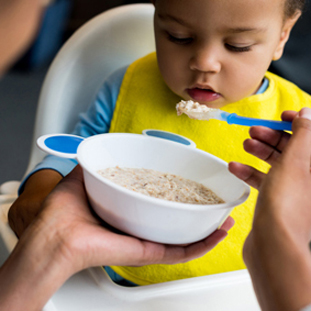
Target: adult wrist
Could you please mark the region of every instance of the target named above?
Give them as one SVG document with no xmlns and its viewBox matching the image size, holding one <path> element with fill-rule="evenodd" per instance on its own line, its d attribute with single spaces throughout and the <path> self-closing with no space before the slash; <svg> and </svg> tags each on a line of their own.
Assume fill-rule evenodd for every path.
<svg viewBox="0 0 311 311">
<path fill-rule="evenodd" d="M 311 302 L 311 257 L 308 245 L 302 237 L 297 242 L 297 236 L 293 235 L 291 230 L 283 223 L 279 221 L 273 220 L 273 217 L 266 218 L 260 215 L 254 222 L 253 228 L 245 243 L 243 253 L 245 262 L 250 272 L 258 299 L 262 307 L 266 305 L 272 305 L 272 310 L 298 310 Z M 283 275 L 286 274 L 286 279 Z"/>
<path fill-rule="evenodd" d="M 0 288 L 0 292 L 1 310 L 5 311 L 24 310 L 41 310 L 49 299 L 57 290 L 74 272 L 71 267 L 70 263 L 62 253 L 63 249 L 63 243 L 57 231 L 48 226 L 42 230 L 44 223 L 39 220 L 35 222 L 27 229 L 0 271 L 0 277 L 1 281 Z"/>
</svg>

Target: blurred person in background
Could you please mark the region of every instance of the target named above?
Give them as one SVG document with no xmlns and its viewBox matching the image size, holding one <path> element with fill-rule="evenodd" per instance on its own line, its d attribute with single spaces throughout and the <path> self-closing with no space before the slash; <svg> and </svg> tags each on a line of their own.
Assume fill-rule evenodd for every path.
<svg viewBox="0 0 311 311">
<path fill-rule="evenodd" d="M 29 46 L 34 38 L 38 29 L 45 8 L 48 3 L 46 0 L 0 0 L 0 51 L 1 55 L 0 64 L 0 75 L 2 75 L 25 51 Z"/>
</svg>

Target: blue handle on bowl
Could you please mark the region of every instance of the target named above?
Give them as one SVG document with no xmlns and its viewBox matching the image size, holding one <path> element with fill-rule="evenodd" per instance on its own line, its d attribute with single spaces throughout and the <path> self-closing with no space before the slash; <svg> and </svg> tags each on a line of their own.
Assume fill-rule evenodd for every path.
<svg viewBox="0 0 311 311">
<path fill-rule="evenodd" d="M 49 134 L 41 136 L 37 140 L 37 146 L 42 150 L 49 154 L 55 155 L 61 157 L 66 158 L 77 159 L 77 151 L 78 147 L 84 138 L 79 136 L 67 134 Z M 149 129 L 142 131 L 144 135 L 156 137 L 176 142 L 191 147 L 195 148 L 196 144 L 189 139 L 183 136 L 169 132 L 158 130 Z"/>
<path fill-rule="evenodd" d="M 196 144 L 191 140 L 183 136 L 173 133 L 165 131 L 152 129 L 147 129 L 142 131 L 143 135 L 155 137 L 164 139 L 179 143 L 190 147 L 196 148 Z"/>
<path fill-rule="evenodd" d="M 69 158 L 76 159 L 78 147 L 85 138 L 79 136 L 66 134 L 52 134 L 50 135 L 45 135 L 38 138 L 37 142 L 37 146 L 42 150 L 50 154 L 58 156 L 65 158 Z"/>
</svg>

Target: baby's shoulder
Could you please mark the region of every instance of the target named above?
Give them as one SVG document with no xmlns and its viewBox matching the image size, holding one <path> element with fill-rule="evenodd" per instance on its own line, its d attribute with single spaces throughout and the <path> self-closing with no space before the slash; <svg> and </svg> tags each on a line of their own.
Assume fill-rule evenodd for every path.
<svg viewBox="0 0 311 311">
<path fill-rule="evenodd" d="M 275 74 L 268 72 L 266 76 L 269 79 L 270 83 L 274 85 L 275 92 L 284 100 L 284 98 L 287 98 L 291 100 L 302 100 L 308 102 L 311 104 L 311 95 L 307 93 L 300 88 L 295 84 L 294 83 L 279 76 Z"/>
</svg>

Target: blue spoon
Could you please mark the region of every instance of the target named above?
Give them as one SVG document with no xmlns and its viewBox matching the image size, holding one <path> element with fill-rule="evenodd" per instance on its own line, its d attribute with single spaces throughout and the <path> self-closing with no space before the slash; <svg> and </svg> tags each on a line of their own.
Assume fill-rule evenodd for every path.
<svg viewBox="0 0 311 311">
<path fill-rule="evenodd" d="M 276 130 L 291 131 L 292 127 L 292 122 L 258 119 L 239 116 L 235 113 L 230 113 L 223 111 L 219 109 L 211 109 L 204 105 L 197 104 L 195 108 L 188 107 L 186 106 L 187 102 L 181 102 L 181 105 L 177 106 L 178 114 L 185 113 L 191 118 L 200 120 L 204 120 L 217 119 L 222 121 L 226 121 L 229 124 L 234 124 L 246 126 L 264 126 Z"/>
</svg>

